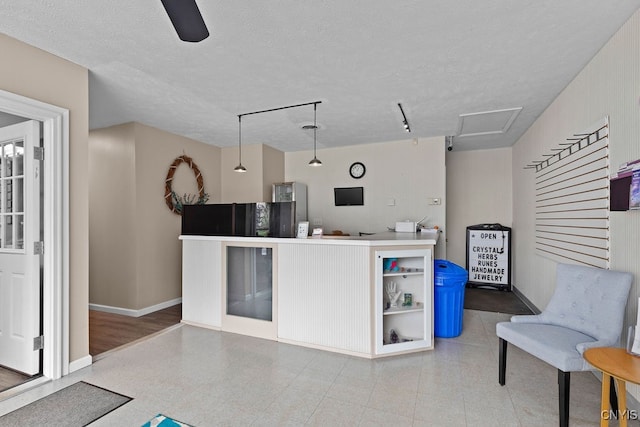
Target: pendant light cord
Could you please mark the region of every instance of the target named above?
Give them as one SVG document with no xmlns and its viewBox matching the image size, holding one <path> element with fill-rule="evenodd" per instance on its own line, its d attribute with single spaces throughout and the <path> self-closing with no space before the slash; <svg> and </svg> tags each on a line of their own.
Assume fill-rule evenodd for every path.
<svg viewBox="0 0 640 427">
<path fill-rule="evenodd" d="M 241 166 L 241 120 L 242 116 L 240 115 L 238 115 L 239 123 L 239 163 Z"/>
<path fill-rule="evenodd" d="M 316 120 L 317 104 L 314 103 L 314 129 L 313 127 L 314 135 L 314 160 L 316 157 L 316 140 L 317 124 Z"/>
</svg>

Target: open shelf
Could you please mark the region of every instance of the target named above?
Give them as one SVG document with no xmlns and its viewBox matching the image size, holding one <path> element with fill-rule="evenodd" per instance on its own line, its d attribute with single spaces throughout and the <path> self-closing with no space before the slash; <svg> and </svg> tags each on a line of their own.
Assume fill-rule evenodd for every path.
<svg viewBox="0 0 640 427">
<path fill-rule="evenodd" d="M 433 348 L 432 303 L 433 296 L 432 269 L 433 262 L 432 255 L 432 249 L 428 248 L 384 250 L 375 252 L 376 263 L 375 314 L 375 355 L 389 355 L 423 350 Z M 398 342 L 391 343 L 391 330 L 398 336 Z M 397 307 L 388 307 L 393 302 L 397 303 Z M 413 303 L 406 306 L 402 305 L 404 301 Z"/>
<path fill-rule="evenodd" d="M 424 269 L 412 268 L 408 269 L 395 271 L 388 270 L 384 270 L 383 275 L 383 276 L 387 277 L 394 276 L 401 276 L 420 275 L 424 274 Z"/>
<path fill-rule="evenodd" d="M 387 342 L 385 341 L 383 345 L 386 347 L 387 346 L 397 346 L 411 342 L 422 340 L 422 338 L 414 337 L 405 337 L 401 336 L 399 337 L 400 341 L 396 343 Z"/>
<path fill-rule="evenodd" d="M 392 307 L 383 311 L 383 315 L 391 315 L 408 313 L 425 311 L 424 310 L 424 306 L 423 304 L 417 305 L 416 303 L 416 305 L 400 307 Z"/>
</svg>

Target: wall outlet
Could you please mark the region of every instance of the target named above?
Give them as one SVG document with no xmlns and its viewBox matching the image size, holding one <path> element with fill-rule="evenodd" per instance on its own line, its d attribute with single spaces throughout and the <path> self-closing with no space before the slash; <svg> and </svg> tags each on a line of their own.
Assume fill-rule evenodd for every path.
<svg viewBox="0 0 640 427">
<path fill-rule="evenodd" d="M 428 204 L 431 205 L 441 205 L 441 198 L 429 198 L 428 200 Z"/>
<path fill-rule="evenodd" d="M 322 218 L 314 218 L 312 222 L 312 225 L 317 226 L 322 226 L 323 224 Z"/>
</svg>

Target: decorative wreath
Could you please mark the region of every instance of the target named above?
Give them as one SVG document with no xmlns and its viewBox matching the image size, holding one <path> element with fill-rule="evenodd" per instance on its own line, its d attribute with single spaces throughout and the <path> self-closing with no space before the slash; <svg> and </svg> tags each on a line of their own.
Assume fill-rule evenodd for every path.
<svg viewBox="0 0 640 427">
<path fill-rule="evenodd" d="M 176 158 L 170 166 L 165 181 L 165 202 L 171 211 L 176 214 L 181 215 L 183 206 L 187 204 L 205 204 L 209 197 L 209 196 L 204 190 L 203 177 L 198 167 L 193 160 L 193 159 L 186 155 L 183 155 Z M 173 177 L 178 166 L 183 163 L 186 163 L 194 173 L 196 179 L 198 191 L 198 196 L 191 194 L 185 194 L 182 196 L 178 196 L 172 189 L 172 185 Z"/>
</svg>

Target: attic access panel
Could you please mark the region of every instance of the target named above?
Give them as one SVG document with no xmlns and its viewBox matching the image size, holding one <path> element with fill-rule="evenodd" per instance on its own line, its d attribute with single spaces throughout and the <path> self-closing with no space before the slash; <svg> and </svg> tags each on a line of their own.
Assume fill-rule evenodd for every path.
<svg viewBox="0 0 640 427">
<path fill-rule="evenodd" d="M 506 133 L 522 109 L 522 107 L 507 109 L 465 114 L 460 114 L 459 119 L 457 133 L 456 137 L 461 137 L 476 136 L 494 134 L 502 134 Z"/>
</svg>

